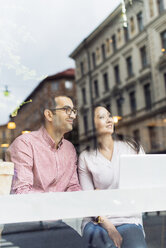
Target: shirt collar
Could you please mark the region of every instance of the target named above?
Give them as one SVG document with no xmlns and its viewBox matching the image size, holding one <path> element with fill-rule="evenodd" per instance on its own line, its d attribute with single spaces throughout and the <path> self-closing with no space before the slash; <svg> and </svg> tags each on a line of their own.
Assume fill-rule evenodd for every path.
<svg viewBox="0 0 166 248">
<path fill-rule="evenodd" d="M 48 133 L 44 126 L 43 125 L 40 129 L 42 133 L 42 135 L 44 139 L 48 145 L 49 146 L 53 148 L 55 148 L 55 142 Z M 60 149 L 63 143 L 63 139 L 65 138 L 62 138 L 59 143 L 57 149 Z"/>
</svg>

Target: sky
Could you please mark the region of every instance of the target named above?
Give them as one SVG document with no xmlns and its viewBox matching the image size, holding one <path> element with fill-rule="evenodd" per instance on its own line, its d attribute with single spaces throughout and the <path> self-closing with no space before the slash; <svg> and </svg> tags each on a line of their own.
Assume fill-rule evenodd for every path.
<svg viewBox="0 0 166 248">
<path fill-rule="evenodd" d="M 118 6 L 121 0 L 35 0 L 0 0 L 0 87 L 0 125 L 6 124 L 9 120 L 9 116 L 17 106 L 19 106 L 40 82 L 43 79 L 47 76 L 52 75 L 69 68 L 74 68 L 74 61 L 69 56 L 72 51 Z M 10 93 L 8 97 L 4 95 L 4 92 L 6 85 Z"/>
</svg>

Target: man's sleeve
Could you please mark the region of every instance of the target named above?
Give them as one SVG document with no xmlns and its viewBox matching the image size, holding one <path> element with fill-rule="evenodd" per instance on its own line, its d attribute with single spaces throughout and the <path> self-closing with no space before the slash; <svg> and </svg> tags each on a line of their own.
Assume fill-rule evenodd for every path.
<svg viewBox="0 0 166 248">
<path fill-rule="evenodd" d="M 13 180 L 12 191 L 14 194 L 31 193 L 33 192 L 32 185 L 33 187 L 33 170 L 32 172 L 33 166 L 33 157 L 31 145 L 26 141 L 18 137 L 12 144 L 7 151 L 7 159 L 13 162 L 14 164 L 15 170 L 15 174 Z"/>
<path fill-rule="evenodd" d="M 71 161 L 73 169 L 73 173 L 69 183 L 66 191 L 79 191 L 81 190 L 81 186 L 80 186 L 78 178 L 77 165 L 77 156 L 74 146 L 72 152 L 73 153 L 72 156 L 73 154 Z"/>
</svg>

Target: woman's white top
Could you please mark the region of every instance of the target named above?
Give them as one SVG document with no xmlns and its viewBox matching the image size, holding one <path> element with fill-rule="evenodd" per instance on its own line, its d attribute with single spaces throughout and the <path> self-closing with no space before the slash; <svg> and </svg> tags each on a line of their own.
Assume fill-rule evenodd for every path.
<svg viewBox="0 0 166 248">
<path fill-rule="evenodd" d="M 119 186 L 119 177 L 120 159 L 120 155 L 125 154 L 133 154 L 137 153 L 126 143 L 121 141 L 114 141 L 114 145 L 113 152 L 111 161 L 107 159 L 98 151 L 100 150 L 84 151 L 79 155 L 79 178 L 81 186 L 83 190 L 90 190 L 99 189 L 103 190 L 112 189 L 117 189 Z M 136 224 L 142 224 L 142 214 L 135 214 L 131 213 L 131 215 L 111 217 L 111 215 L 107 216 L 110 221 L 116 226 L 123 224 L 129 223 Z M 91 218 L 85 218 L 83 224 L 83 229 L 87 222 L 91 221 Z M 139 154 L 143 154 L 145 152 L 141 148 Z"/>
</svg>

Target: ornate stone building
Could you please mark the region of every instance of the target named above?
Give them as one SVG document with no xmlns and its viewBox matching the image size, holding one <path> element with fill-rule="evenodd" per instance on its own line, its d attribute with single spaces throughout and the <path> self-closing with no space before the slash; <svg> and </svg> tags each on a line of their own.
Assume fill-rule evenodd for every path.
<svg viewBox="0 0 166 248">
<path fill-rule="evenodd" d="M 95 105 L 105 103 L 111 111 L 113 115 L 123 117 L 116 125 L 116 130 L 121 134 L 133 136 L 140 140 L 147 153 L 162 153 L 166 152 L 166 0 L 133 0 L 131 6 L 128 0 L 126 3 L 127 27 L 124 27 L 122 17 L 122 8 L 120 4 L 90 35 L 83 40 L 75 50 L 71 53 L 70 57 L 74 59 L 76 64 L 76 81 L 79 112 L 79 138 L 81 146 L 81 150 L 87 146 L 93 146 L 94 142 L 94 126 L 92 118 L 92 112 Z"/>
</svg>

